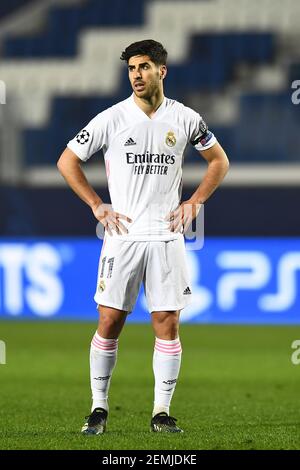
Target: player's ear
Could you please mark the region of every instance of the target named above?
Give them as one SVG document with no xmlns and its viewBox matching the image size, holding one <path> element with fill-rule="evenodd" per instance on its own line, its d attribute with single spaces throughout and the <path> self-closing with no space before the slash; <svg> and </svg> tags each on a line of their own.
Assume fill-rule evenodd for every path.
<svg viewBox="0 0 300 470">
<path fill-rule="evenodd" d="M 161 65 L 160 68 L 160 78 L 163 79 L 166 77 L 167 73 L 167 67 L 165 65 Z"/>
</svg>

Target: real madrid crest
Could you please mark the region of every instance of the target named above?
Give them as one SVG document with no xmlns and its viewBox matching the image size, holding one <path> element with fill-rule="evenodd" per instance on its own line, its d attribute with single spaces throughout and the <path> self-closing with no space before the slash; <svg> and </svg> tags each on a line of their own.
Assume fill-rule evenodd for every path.
<svg viewBox="0 0 300 470">
<path fill-rule="evenodd" d="M 169 147 L 174 147 L 176 143 L 176 138 L 174 134 L 174 132 L 170 131 L 168 132 L 167 133 L 165 141 L 166 143 Z"/>
<path fill-rule="evenodd" d="M 105 289 L 105 284 L 104 280 L 100 280 L 98 288 L 99 292 L 103 292 Z"/>
</svg>

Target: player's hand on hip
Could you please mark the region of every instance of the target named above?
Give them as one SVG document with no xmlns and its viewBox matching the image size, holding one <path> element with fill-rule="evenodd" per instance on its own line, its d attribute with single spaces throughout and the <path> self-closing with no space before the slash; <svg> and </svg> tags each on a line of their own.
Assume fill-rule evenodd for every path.
<svg viewBox="0 0 300 470">
<path fill-rule="evenodd" d="M 113 211 L 111 204 L 102 203 L 97 206 L 92 208 L 95 217 L 99 222 L 103 224 L 109 235 L 112 235 L 113 230 L 120 235 L 122 235 L 122 230 L 126 235 L 128 232 L 128 230 L 120 220 L 121 219 L 125 220 L 130 223 L 133 221 L 130 218 L 122 214 Z"/>
<path fill-rule="evenodd" d="M 168 214 L 165 220 L 170 222 L 169 229 L 170 231 L 178 233 L 179 232 L 186 233 L 189 227 L 192 222 L 197 216 L 201 208 L 202 204 L 197 204 L 190 200 L 188 200 L 181 203 L 178 208 Z"/>
</svg>

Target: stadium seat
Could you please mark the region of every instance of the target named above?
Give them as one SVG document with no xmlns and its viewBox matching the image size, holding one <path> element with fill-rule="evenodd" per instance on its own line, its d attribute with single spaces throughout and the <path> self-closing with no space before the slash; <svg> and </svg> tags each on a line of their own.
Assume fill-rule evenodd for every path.
<svg viewBox="0 0 300 470">
<path fill-rule="evenodd" d="M 1 20 L 11 14 L 14 13 L 20 8 L 26 5 L 29 5 L 34 0 L 1 0 L 0 7 L 0 18 Z"/>
<path fill-rule="evenodd" d="M 3 44 L 3 56 L 7 58 L 34 58 L 38 57 L 42 58 L 49 57 L 66 57 L 75 56 L 77 49 L 77 40 L 81 29 L 89 27 L 114 26 L 132 26 L 141 25 L 144 21 L 144 8 L 147 0 L 132 0 L 128 3 L 121 0 L 110 0 L 110 8 L 107 8 L 107 2 L 104 0 L 91 0 L 80 6 L 66 7 L 62 8 L 58 7 L 54 7 L 49 10 L 47 30 L 40 36 L 24 37 L 11 37 L 6 39 Z"/>
<path fill-rule="evenodd" d="M 276 64 L 278 34 L 285 25 L 275 7 L 270 13 L 266 2 L 262 0 L 261 15 L 257 17 L 257 0 L 244 4 L 242 9 L 235 11 L 235 0 L 177 0 L 173 2 L 146 0 L 134 0 L 128 3 L 121 0 L 111 0 L 109 9 L 105 0 L 88 0 L 83 3 L 61 6 L 57 3 L 48 9 L 45 30 L 37 36 L 24 36 L 11 37 L 4 40 L 2 51 L 5 82 L 10 83 L 10 90 L 25 96 L 29 83 L 33 90 L 40 86 L 41 92 L 35 106 L 35 112 L 40 118 L 40 127 L 37 119 L 32 123 L 28 118 L 23 133 L 25 160 L 28 165 L 53 164 L 66 143 L 71 138 L 97 113 L 129 95 L 131 91 L 127 71 L 116 58 L 123 40 L 135 40 L 137 31 L 148 35 L 150 30 L 169 39 L 169 50 L 168 77 L 165 83 L 165 94 L 192 106 L 194 97 L 217 92 L 221 95 L 234 87 L 240 95 L 235 101 L 238 116 L 235 121 L 219 123 L 210 122 L 210 126 L 227 151 L 233 161 L 290 161 L 299 160 L 299 114 L 297 106 L 292 106 L 290 96 L 284 92 L 268 90 L 268 82 L 264 80 L 259 92 L 255 90 L 255 73 L 265 67 L 272 69 L 272 64 Z M 244 67 L 251 72 L 252 80 L 250 89 L 240 86 L 239 70 Z M 299 79 L 299 65 L 296 58 L 286 70 L 286 79 L 291 81 Z M 189 150 L 185 161 L 192 162 L 199 157 L 193 150 Z M 300 11 L 298 2 L 291 0 L 293 11 Z M 101 74 L 101 66 L 105 62 L 106 74 Z M 11 0 L 11 5 L 17 7 L 21 2 Z M 4 10 L 9 2 L 3 1 L 0 8 Z M 289 26 L 293 29 L 293 18 L 289 18 Z M 16 77 L 16 66 L 19 71 L 20 81 Z M 274 0 L 274 6 L 279 5 L 279 0 Z"/>
<path fill-rule="evenodd" d="M 23 138 L 25 158 L 27 165 L 51 165 L 55 164 L 59 156 L 66 146 L 67 142 L 75 136 L 79 131 L 86 124 L 96 115 L 103 110 L 115 103 L 115 98 L 103 98 L 90 96 L 86 98 L 60 97 L 53 100 L 50 125 L 43 129 L 26 129 L 23 133 Z"/>
</svg>

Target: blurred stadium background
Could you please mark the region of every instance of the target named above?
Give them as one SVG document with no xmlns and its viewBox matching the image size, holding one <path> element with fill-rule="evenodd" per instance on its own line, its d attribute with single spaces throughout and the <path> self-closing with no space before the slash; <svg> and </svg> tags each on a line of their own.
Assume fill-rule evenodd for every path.
<svg viewBox="0 0 300 470">
<path fill-rule="evenodd" d="M 25 320 L 95 320 L 96 313 L 93 297 L 101 243 L 95 235 L 96 224 L 89 209 L 67 188 L 56 167 L 56 161 L 70 139 L 97 113 L 131 94 L 125 65 L 119 60 L 121 51 L 130 43 L 141 39 L 152 38 L 162 42 L 169 52 L 168 75 L 165 84 L 165 95 L 186 104 L 202 114 L 226 151 L 231 161 L 230 171 L 221 187 L 205 206 L 205 247 L 199 251 L 188 250 L 194 296 L 194 303 L 182 313 L 182 321 L 213 324 L 282 324 L 277 334 L 289 324 L 291 329 L 282 351 L 289 368 L 292 341 L 300 336 L 297 325 L 300 321 L 299 279 L 300 259 L 300 221 L 298 205 L 300 198 L 300 0 L 152 0 L 1 0 L 0 9 L 0 273 L 0 339 L 13 336 L 9 320 L 13 320 L 14 329 Z M 205 163 L 191 147 L 185 156 L 183 199 L 188 198 L 199 183 L 205 169 Z M 105 201 L 109 202 L 103 158 L 99 153 L 84 166 L 88 178 Z M 142 290 L 130 322 L 148 322 L 147 308 Z M 297 372 L 290 368 L 291 378 Z"/>
<path fill-rule="evenodd" d="M 99 0 L 66 0 L 22 1 L 1 1 L 0 44 L 1 62 L 0 77 L 6 88 L 6 102 L 0 106 L 1 189 L 0 210 L 0 233 L 6 240 L 0 251 L 1 294 L 0 311 L 3 317 L 94 317 L 93 293 L 94 280 L 101 244 L 95 236 L 95 222 L 88 208 L 67 188 L 56 167 L 56 161 L 69 140 L 96 114 L 131 93 L 124 64 L 119 60 L 120 53 L 130 42 L 150 37 L 161 41 L 169 51 L 169 72 L 165 83 L 166 95 L 181 101 L 202 113 L 231 159 L 231 169 L 221 188 L 206 204 L 205 219 L 206 250 L 189 253 L 195 294 L 195 304 L 185 315 L 197 321 L 300 323 L 297 270 L 300 266 L 299 240 L 283 238 L 300 236 L 298 202 L 300 197 L 300 109 L 295 81 L 300 79 L 300 3 L 296 0 L 260 0 L 246 1 L 228 0 L 174 1 L 134 0 L 127 2 L 113 0 L 109 3 Z M 185 158 L 183 201 L 196 189 L 206 165 L 191 146 Z M 97 154 L 85 166 L 88 178 L 105 200 L 109 201 L 103 159 Z M 142 295 L 137 304 L 135 320 L 148 319 Z M 81 291 L 72 289 L 80 277 Z M 50 241 L 47 237 L 64 237 L 64 240 Z M 87 274 L 85 281 L 79 276 L 83 269 Z M 16 244 L 11 244 L 13 237 L 18 237 Z M 35 237 L 32 244 L 27 237 Z"/>
</svg>

